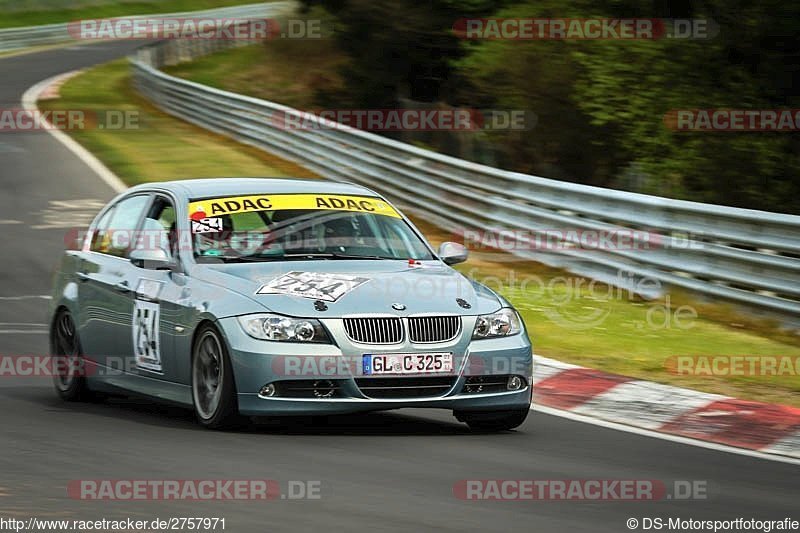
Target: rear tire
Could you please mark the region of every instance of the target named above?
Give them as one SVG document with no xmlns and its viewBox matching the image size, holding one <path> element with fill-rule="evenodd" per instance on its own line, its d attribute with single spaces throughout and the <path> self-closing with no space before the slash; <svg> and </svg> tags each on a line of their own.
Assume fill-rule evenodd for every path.
<svg viewBox="0 0 800 533">
<path fill-rule="evenodd" d="M 239 415 L 234 378 L 229 355 L 224 341 L 218 331 L 212 325 L 205 325 L 198 333 L 192 351 L 192 396 L 195 415 L 199 423 L 208 429 L 230 429 L 242 425 L 242 419 Z"/>
<path fill-rule="evenodd" d="M 526 408 L 518 410 L 508 411 L 480 412 L 455 412 L 454 414 L 458 420 L 464 422 L 469 426 L 471 430 L 481 432 L 497 432 L 510 430 L 516 428 L 524 423 L 530 410 Z"/>
<path fill-rule="evenodd" d="M 87 386 L 84 374 L 85 369 L 81 346 L 75 325 L 70 313 L 63 308 L 57 314 L 51 326 L 50 340 L 52 357 L 51 362 L 52 366 L 54 386 L 57 393 L 62 400 L 74 402 L 92 399 L 92 396 Z"/>
</svg>

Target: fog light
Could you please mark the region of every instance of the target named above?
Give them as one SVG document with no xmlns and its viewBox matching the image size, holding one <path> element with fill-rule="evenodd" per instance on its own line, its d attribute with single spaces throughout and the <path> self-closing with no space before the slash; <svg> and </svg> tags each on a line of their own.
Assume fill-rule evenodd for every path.
<svg viewBox="0 0 800 533">
<path fill-rule="evenodd" d="M 482 376 L 473 376 L 467 378 L 466 383 L 465 391 L 468 393 L 479 393 L 483 392 L 483 384 L 486 379 Z"/>
<path fill-rule="evenodd" d="M 265 397 L 271 397 L 275 395 L 276 393 L 276 387 L 272 384 L 267 384 L 260 389 L 259 394 L 260 396 Z"/>
<path fill-rule="evenodd" d="M 512 376 L 508 379 L 507 386 L 508 391 L 514 391 L 522 389 L 524 386 L 524 381 L 518 376 Z"/>
<path fill-rule="evenodd" d="M 335 386 L 333 382 L 329 380 L 319 380 L 314 382 L 314 394 L 316 398 L 331 398 L 334 394 L 335 390 Z"/>
</svg>

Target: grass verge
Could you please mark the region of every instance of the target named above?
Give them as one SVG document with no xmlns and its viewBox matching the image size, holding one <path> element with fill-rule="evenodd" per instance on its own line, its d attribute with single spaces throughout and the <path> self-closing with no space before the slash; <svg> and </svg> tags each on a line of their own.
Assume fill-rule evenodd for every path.
<svg viewBox="0 0 800 533">
<path fill-rule="evenodd" d="M 482 282 L 503 295 L 518 309 L 528 327 L 537 354 L 571 363 L 637 378 L 746 399 L 800 406 L 800 378 L 797 374 L 774 376 L 739 376 L 709 375 L 701 371 L 694 375 L 679 375 L 674 372 L 674 356 L 788 356 L 796 358 L 795 371 L 800 363 L 800 339 L 773 321 L 744 316 L 731 305 L 698 301 L 696 295 L 674 290 L 658 299 L 646 301 L 624 290 L 529 261 L 520 261 L 503 252 L 472 253 L 470 260 L 457 268 L 469 277 Z M 446 232 L 423 222 L 417 221 L 429 240 L 436 245 L 451 238 Z"/>
<path fill-rule="evenodd" d="M 50 110 L 79 110 L 102 113 L 110 110 L 126 112 L 137 118 L 135 127 L 120 129 L 75 129 L 68 133 L 94 154 L 124 181 L 131 185 L 147 181 L 160 181 L 193 177 L 244 176 L 279 176 L 314 177 L 313 173 L 297 165 L 207 131 L 164 114 L 151 105 L 132 88 L 128 63 L 123 59 L 90 70 L 67 81 L 60 89 L 60 99 L 40 101 L 40 108 Z"/>
<path fill-rule="evenodd" d="M 458 269 L 498 290 L 519 309 L 529 328 L 537 354 L 608 371 L 735 397 L 800 406 L 800 378 L 796 375 L 770 376 L 692 376 L 671 374 L 666 365 L 670 357 L 678 355 L 751 355 L 800 357 L 800 339 L 769 321 L 740 316 L 731 306 L 699 302 L 692 295 L 675 292 L 661 299 L 647 302 L 602 284 L 502 254 L 477 253 Z M 44 109 L 137 109 L 143 113 L 142 129 L 130 131 L 91 130 L 70 132 L 75 138 L 94 153 L 128 184 L 190 176 L 239 175 L 311 175 L 293 165 L 164 115 L 145 102 L 130 87 L 127 67 L 122 60 L 92 69 L 68 81 L 62 89 L 60 99 L 41 103 Z M 412 216 L 434 245 L 448 239 L 448 233 Z M 293 65 L 281 74 L 273 73 L 274 78 L 289 79 Z"/>
<path fill-rule="evenodd" d="M 314 98 L 320 88 L 329 91 L 343 88 L 339 70 L 347 61 L 346 56 L 335 48 L 329 39 L 288 40 L 277 39 L 266 43 L 227 50 L 195 61 L 166 68 L 165 72 L 193 81 L 218 88 L 272 101 L 276 101 L 288 106 L 305 110 L 312 110 L 320 106 Z"/>
</svg>

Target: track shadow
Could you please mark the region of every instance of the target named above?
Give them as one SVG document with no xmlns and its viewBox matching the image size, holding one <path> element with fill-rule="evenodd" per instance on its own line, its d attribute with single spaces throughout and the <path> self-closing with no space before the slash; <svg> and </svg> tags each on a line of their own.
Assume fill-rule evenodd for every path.
<svg viewBox="0 0 800 533">
<path fill-rule="evenodd" d="M 266 435 L 302 435 L 395 436 L 439 436 L 475 434 L 467 426 L 456 421 L 447 411 L 433 410 L 409 410 L 389 411 L 343 415 L 254 418 L 240 428 L 225 431 L 226 433 Z M 157 403 L 145 398 L 112 396 L 93 402 L 62 402 L 51 389 L 38 387 L 33 389 L 12 389 L 0 390 L 0 396 L 6 396 L 36 404 L 48 412 L 55 412 L 67 416 L 97 417 L 153 426 L 187 430 L 207 431 L 197 423 L 191 410 L 183 407 Z"/>
<path fill-rule="evenodd" d="M 452 418 L 452 421 L 416 416 L 409 410 L 401 412 L 396 411 L 313 417 L 291 417 L 271 419 L 257 419 L 245 430 L 264 434 L 285 435 L 337 435 L 360 436 L 422 436 L 466 435 L 470 433 L 468 427 Z"/>
</svg>

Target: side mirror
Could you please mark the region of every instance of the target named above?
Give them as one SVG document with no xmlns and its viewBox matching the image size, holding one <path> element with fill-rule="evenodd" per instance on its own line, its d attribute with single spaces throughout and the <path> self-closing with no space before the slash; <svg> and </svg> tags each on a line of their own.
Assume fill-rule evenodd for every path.
<svg viewBox="0 0 800 533">
<path fill-rule="evenodd" d="M 130 257 L 131 263 L 137 267 L 152 270 L 172 270 L 176 265 L 167 252 L 159 247 L 155 249 L 136 249 L 131 252 Z"/>
<path fill-rule="evenodd" d="M 440 245 L 438 252 L 439 257 L 445 264 L 450 265 L 461 263 L 466 261 L 468 257 L 468 250 L 464 245 L 454 242 L 445 242 Z"/>
</svg>

